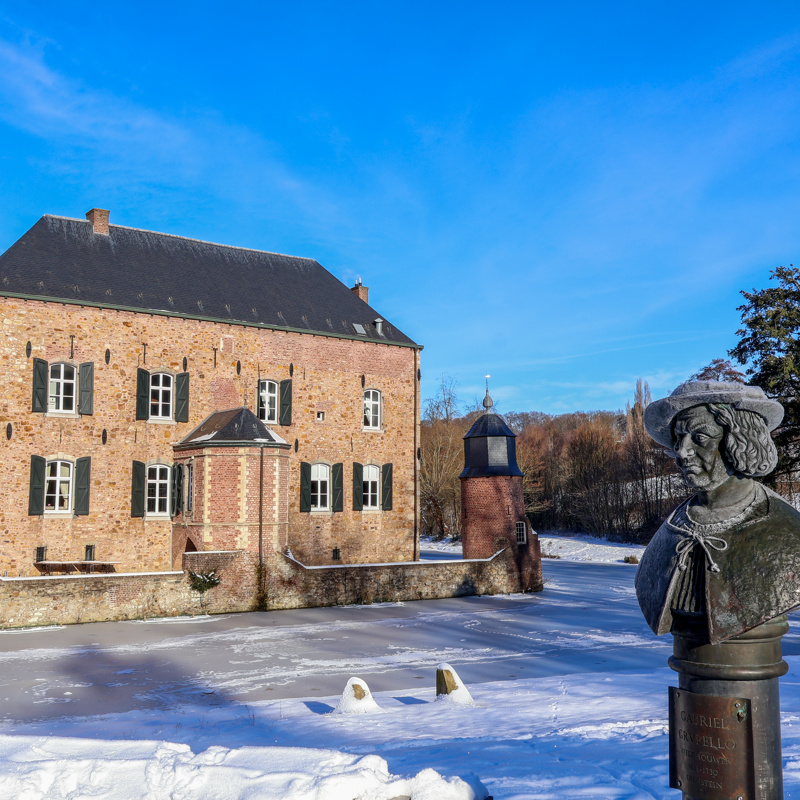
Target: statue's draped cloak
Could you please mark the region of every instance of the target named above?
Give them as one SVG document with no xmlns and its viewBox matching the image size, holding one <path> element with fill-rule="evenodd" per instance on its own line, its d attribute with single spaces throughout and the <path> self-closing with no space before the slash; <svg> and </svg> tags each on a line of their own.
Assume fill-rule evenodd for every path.
<svg viewBox="0 0 800 800">
<path fill-rule="evenodd" d="M 693 538 L 685 530 L 672 523 L 680 511 L 684 512 L 689 501 L 679 506 L 661 526 L 646 549 L 636 575 L 636 592 L 644 616 L 652 630 L 659 636 L 672 629 L 672 607 L 676 605 L 674 596 L 680 581 L 680 549 L 689 548 L 706 562 L 705 583 L 705 605 L 710 643 L 715 644 L 740 634 L 800 605 L 800 514 L 772 491 L 764 489 L 765 501 L 758 504 L 758 512 L 754 518 L 735 524 L 729 529 L 714 532 L 713 537 L 727 542 L 727 548 L 709 546 L 707 558 L 696 542 L 680 543 Z M 684 557 L 685 568 L 690 568 L 691 560 Z M 719 571 L 710 568 L 715 563 Z"/>
</svg>

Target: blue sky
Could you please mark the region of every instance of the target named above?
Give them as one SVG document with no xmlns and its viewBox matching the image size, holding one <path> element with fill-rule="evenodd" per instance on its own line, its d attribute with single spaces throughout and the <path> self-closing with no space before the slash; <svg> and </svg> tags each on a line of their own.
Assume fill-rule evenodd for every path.
<svg viewBox="0 0 800 800">
<path fill-rule="evenodd" d="M 481 396 L 487 371 L 499 411 L 621 409 L 642 376 L 660 396 L 736 343 L 741 289 L 767 286 L 771 268 L 800 259 L 800 7 L 797 3 L 383 2 L 238 3 L 19 4 L 0 1 L 0 251 L 46 213 L 80 217 L 92 206 L 110 208 L 113 223 L 315 258 L 347 284 L 361 277 L 379 311 L 423 345 L 423 397 L 433 394 L 441 374 L 453 376 L 465 404 Z"/>
</svg>

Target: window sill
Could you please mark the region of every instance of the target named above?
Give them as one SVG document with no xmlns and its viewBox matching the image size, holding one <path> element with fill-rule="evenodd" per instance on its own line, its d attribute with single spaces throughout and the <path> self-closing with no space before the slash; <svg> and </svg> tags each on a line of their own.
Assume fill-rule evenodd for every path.
<svg viewBox="0 0 800 800">
<path fill-rule="evenodd" d="M 144 522 L 168 521 L 172 519 L 168 513 L 161 514 L 153 513 L 146 513 L 143 518 Z"/>
<path fill-rule="evenodd" d="M 45 510 L 42 515 L 47 518 L 63 518 L 61 519 L 73 518 L 74 515 L 72 511 L 49 511 Z"/>
<path fill-rule="evenodd" d="M 315 515 L 332 515 L 335 513 L 330 509 L 312 509 L 308 513 Z"/>
<path fill-rule="evenodd" d="M 174 419 L 160 418 L 149 418 L 145 421 L 152 424 L 165 425 L 178 425 Z"/>
<path fill-rule="evenodd" d="M 369 433 L 384 433 L 384 429 L 380 428 L 362 427 L 362 432 Z"/>
<path fill-rule="evenodd" d="M 47 418 L 74 419 L 80 419 L 81 415 L 76 412 L 70 411 L 48 411 L 43 415 Z"/>
<path fill-rule="evenodd" d="M 378 514 L 382 512 L 382 509 L 378 507 L 370 508 L 365 507 L 360 511 L 365 514 Z"/>
</svg>

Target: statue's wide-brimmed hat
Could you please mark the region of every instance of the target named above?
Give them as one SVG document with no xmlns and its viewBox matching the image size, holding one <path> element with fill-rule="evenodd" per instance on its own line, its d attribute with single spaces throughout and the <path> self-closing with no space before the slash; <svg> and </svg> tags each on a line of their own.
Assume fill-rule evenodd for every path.
<svg viewBox="0 0 800 800">
<path fill-rule="evenodd" d="M 657 442 L 668 448 L 673 448 L 672 424 L 676 415 L 684 410 L 698 405 L 714 403 L 730 405 L 734 408 L 752 411 L 760 415 L 765 421 L 770 431 L 774 430 L 783 419 L 784 411 L 780 403 L 767 397 L 761 388 L 736 382 L 704 381 L 689 381 L 680 385 L 667 397 L 652 403 L 645 409 L 644 422 L 647 432 Z"/>
</svg>

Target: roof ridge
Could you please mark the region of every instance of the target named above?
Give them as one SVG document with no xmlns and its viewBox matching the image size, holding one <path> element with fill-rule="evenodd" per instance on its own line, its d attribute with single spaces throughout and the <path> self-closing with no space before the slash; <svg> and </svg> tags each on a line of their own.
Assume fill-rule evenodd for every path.
<svg viewBox="0 0 800 800">
<path fill-rule="evenodd" d="M 319 263 L 316 259 L 308 257 L 300 256 L 272 251 L 268 251 L 240 246 L 231 245 L 174 234 L 114 224 L 109 224 L 109 228 L 118 228 L 188 241 L 223 248 L 264 254 L 273 255 Z M 91 224 L 89 220 L 58 215 L 48 214 L 43 214 L 43 218 L 47 217 L 64 220 L 81 222 Z"/>
</svg>

